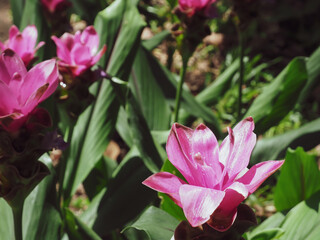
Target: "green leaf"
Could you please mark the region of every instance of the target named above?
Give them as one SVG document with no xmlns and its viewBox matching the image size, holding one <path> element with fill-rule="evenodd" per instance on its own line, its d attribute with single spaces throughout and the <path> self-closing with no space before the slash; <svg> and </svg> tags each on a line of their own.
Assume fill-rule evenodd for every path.
<svg viewBox="0 0 320 240">
<path fill-rule="evenodd" d="M 66 230 L 68 234 L 70 240 L 101 240 L 101 238 L 91 229 L 87 226 L 76 216 L 68 209 L 66 207 L 65 210 Z"/>
<path fill-rule="evenodd" d="M 313 89 L 318 83 L 320 72 L 320 67 L 319 63 L 320 59 L 320 48 L 319 46 L 316 50 L 310 57 L 307 61 L 308 81 L 304 87 L 299 97 L 299 98 L 298 102 L 301 104 L 305 101 L 308 96 Z"/>
<path fill-rule="evenodd" d="M 0 222 L 0 234 L 1 238 L 6 239 L 14 239 L 14 232 L 13 217 L 11 208 L 6 201 L 2 198 L 0 198 L 0 211 L 1 215 Z"/>
<path fill-rule="evenodd" d="M 79 1 L 75 0 L 71 0 L 69 1 L 72 2 L 73 13 L 74 12 L 78 15 L 90 25 L 92 24 L 98 12 L 107 7 L 107 3 L 106 1 L 96 0 L 83 0 Z"/>
<path fill-rule="evenodd" d="M 147 57 L 148 66 L 151 70 L 158 84 L 166 98 L 169 101 L 173 104 L 175 99 L 177 83 L 177 80 L 173 74 L 167 69 L 158 62 L 150 52 L 143 48 L 145 52 L 145 56 Z M 182 95 L 182 99 L 181 108 L 188 112 L 193 116 L 201 118 L 212 128 L 217 136 L 219 136 L 221 131 L 220 129 L 220 125 L 217 119 L 210 108 L 209 108 L 195 100 L 191 93 L 183 89 Z"/>
<path fill-rule="evenodd" d="M 24 206 L 23 219 L 24 239 L 36 240 L 37 239 L 59 239 L 59 229 L 61 228 L 62 222 L 61 217 L 58 210 L 59 206 L 56 195 L 56 174 L 54 169 L 52 165 L 52 161 L 50 157 L 45 153 L 40 160 L 47 165 L 50 170 L 51 174 L 44 179 L 30 194 L 26 199 Z"/>
<path fill-rule="evenodd" d="M 166 240 L 171 239 L 174 233 L 175 229 L 178 225 L 179 221 L 160 209 L 151 206 L 131 225 L 127 227 L 122 231 L 126 236 L 129 240 L 136 239 L 129 236 L 132 236 L 126 232 L 132 228 L 136 230 L 145 232 L 148 237 L 143 239 L 156 240 Z"/>
<path fill-rule="evenodd" d="M 308 78 L 306 67 L 305 59 L 300 57 L 301 58 L 296 58 L 290 62 L 286 68 L 281 72 L 273 82 L 264 88 L 262 92 L 255 100 L 252 104 L 245 116 L 245 117 L 252 116 L 255 121 L 256 125 L 255 133 L 261 134 L 271 127 L 277 124 L 292 110 L 296 103 L 301 90 L 306 83 Z"/>
<path fill-rule="evenodd" d="M 231 86 L 232 81 L 233 77 L 238 70 L 240 66 L 240 62 L 238 59 L 232 63 L 222 74 L 220 74 L 216 80 L 197 95 L 196 98 L 197 102 L 207 106 L 211 106 L 217 103 L 218 101 L 225 93 Z M 196 116 L 193 119 L 190 111 L 182 111 L 180 116 L 181 122 L 192 122 Z"/>
<path fill-rule="evenodd" d="M 71 195 L 75 192 L 80 183 L 85 179 L 96 164 L 100 159 L 113 133 L 119 107 L 119 104 L 114 93 L 114 90 L 109 81 L 104 80 L 104 81 L 99 82 L 99 86 L 96 88 L 97 96 L 97 100 L 84 111 L 80 116 L 74 129 L 71 142 L 70 149 L 69 148 L 70 153 L 68 157 L 63 187 L 65 199 L 70 199 Z"/>
<path fill-rule="evenodd" d="M 247 238 L 247 240 L 273 240 L 277 239 L 284 234 L 284 230 L 280 228 L 272 228 L 274 229 L 270 229 L 264 230 L 260 232 L 253 235 L 250 234 Z"/>
<path fill-rule="evenodd" d="M 134 144 L 139 151 L 144 162 L 148 169 L 154 173 L 159 172 L 160 169 L 163 163 L 163 161 L 156 147 L 152 137 L 148 126 L 146 121 L 141 112 L 140 106 L 138 104 L 133 94 L 129 94 L 127 102 L 127 107 L 126 105 L 131 135 Z"/>
<path fill-rule="evenodd" d="M 278 211 L 286 210 L 291 208 L 300 202 L 307 199 L 316 192 L 320 189 L 320 174 L 317 162 L 315 156 L 305 153 L 303 149 L 300 147 L 295 150 L 289 149 L 286 156 L 285 161 L 281 169 L 281 171 L 275 191 L 274 195 L 274 199 L 275 205 Z"/>
<path fill-rule="evenodd" d="M 147 50 L 151 51 L 159 45 L 165 39 L 171 35 L 170 31 L 166 30 L 163 31 L 157 34 L 150 39 L 146 40 L 143 41 L 142 44 Z"/>
<path fill-rule="evenodd" d="M 56 55 L 55 54 L 55 49 L 54 44 L 51 40 L 51 30 L 47 23 L 47 22 L 44 16 L 40 1 L 38 0 L 27 0 L 29 1 L 25 1 L 25 5 L 24 6 L 20 24 L 18 24 L 20 30 L 23 30 L 26 26 L 31 25 L 35 25 L 37 29 L 38 33 L 38 41 L 45 41 L 46 44 L 38 50 L 36 54 L 39 58 L 40 61 L 43 60 L 51 58 Z"/>
<path fill-rule="evenodd" d="M 133 220 L 148 204 L 156 198 L 156 192 L 142 185 L 142 181 L 151 175 L 151 173 L 145 166 L 140 157 L 130 157 L 122 161 L 118 168 L 114 171 L 114 175 L 107 186 L 107 190 L 96 209 L 97 217 L 93 225 L 93 230 L 97 232 L 100 236 L 104 236 L 111 232 L 114 228 L 120 228 L 129 221 Z"/>
<path fill-rule="evenodd" d="M 80 116 L 75 127 L 70 148 L 70 153 L 67 164 L 65 179 L 63 186 L 65 199 L 69 200 L 71 196 L 75 191 L 78 186 L 88 175 L 92 169 L 100 159 L 114 131 L 120 104 L 116 95 L 115 88 L 111 85 L 110 81 L 101 81 L 91 86 L 90 91 L 96 97 L 96 101 L 91 104 Z M 107 8 L 98 14 L 95 21 L 95 27 L 100 37 L 100 46 L 106 43 L 108 48 L 106 55 L 99 62 L 101 66 L 106 67 L 110 74 L 127 81 L 137 49 L 137 47 L 140 43 L 140 35 L 144 24 L 135 6 L 131 4 L 129 0 L 123 1 L 117 0 Z"/>
<path fill-rule="evenodd" d="M 320 221 L 320 192 L 317 192 L 309 199 L 300 203 L 289 212 L 286 217 L 282 225 L 280 227 L 286 232 L 278 239 L 285 240 L 318 240 L 320 235 L 320 227 L 319 229 Z"/>
<path fill-rule="evenodd" d="M 169 197 L 166 194 L 162 193 L 158 193 L 159 197 L 161 198 L 161 202 L 160 207 L 168 213 L 170 214 L 177 219 L 181 221 L 186 220 L 186 218 L 184 214 L 182 209 Z M 173 174 L 177 176 L 181 179 L 185 180 L 181 173 L 175 168 L 169 160 L 166 160 L 162 167 L 161 172 L 168 172 Z"/>
<path fill-rule="evenodd" d="M 137 53 L 133 66 L 131 74 L 130 82 L 129 86 L 138 102 L 144 116 L 148 124 L 149 129 L 154 130 L 165 130 L 169 129 L 170 124 L 171 112 L 161 88 L 157 82 L 156 77 L 150 68 L 146 67 L 148 64 L 148 60 L 145 51 L 140 47 Z"/>
<path fill-rule="evenodd" d="M 13 21 L 13 23 L 17 26 L 19 26 L 21 22 L 21 18 L 23 11 L 24 6 L 24 2 L 21 2 L 21 0 L 10 0 L 10 5 L 12 13 Z"/>
<path fill-rule="evenodd" d="M 283 134 L 270 138 L 265 138 L 258 141 L 253 152 L 251 159 L 251 164 L 253 164 L 264 161 L 277 159 L 282 158 L 285 156 L 287 148 L 296 148 L 299 146 L 301 146 L 307 151 L 319 144 L 320 132 L 320 118 L 304 125 L 298 129 L 289 131 Z"/>
</svg>

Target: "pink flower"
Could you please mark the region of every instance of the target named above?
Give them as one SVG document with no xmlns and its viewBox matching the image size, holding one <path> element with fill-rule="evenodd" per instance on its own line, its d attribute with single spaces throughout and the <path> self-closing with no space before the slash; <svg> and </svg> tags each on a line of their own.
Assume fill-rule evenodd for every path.
<svg viewBox="0 0 320 240">
<path fill-rule="evenodd" d="M 58 71 L 55 60 L 48 60 L 40 63 L 27 72 L 26 68 L 20 57 L 11 50 L 8 49 L 1 53 L 0 60 L 0 125 L 9 131 L 14 131 L 18 129 L 27 121 L 29 116 L 37 106 L 41 102 L 50 96 L 54 92 L 58 85 Z"/>
<path fill-rule="evenodd" d="M 41 0 L 41 2 L 48 11 L 48 12 L 53 13 L 60 9 L 66 8 L 70 6 L 72 4 L 66 0 Z"/>
<path fill-rule="evenodd" d="M 179 9 L 189 17 L 192 17 L 196 12 L 201 13 L 201 14 L 207 16 L 205 17 L 213 18 L 215 14 L 215 8 L 211 5 L 217 1 L 215 0 L 179 0 Z"/>
<path fill-rule="evenodd" d="M 102 49 L 98 53 L 99 41 L 99 37 L 95 30 L 93 26 L 88 26 L 82 33 L 78 31 L 73 35 L 69 33 L 65 33 L 59 38 L 52 36 L 52 38 L 55 43 L 57 47 L 57 55 L 60 60 L 59 66 L 62 70 L 71 71 L 74 76 L 79 76 L 88 69 L 98 62 L 98 61 L 106 51 L 106 46 L 104 45 Z"/>
<path fill-rule="evenodd" d="M 248 170 L 247 166 L 249 162 L 250 156 L 256 142 L 256 136 L 253 132 L 254 126 L 253 118 L 249 117 L 236 125 L 234 129 L 228 129 L 229 134 L 219 146 L 216 138 L 209 128 L 201 124 L 194 130 L 178 124 L 174 124 L 169 135 L 166 147 L 168 157 L 171 162 L 181 173 L 185 177 L 185 181 L 170 173 L 164 172 L 157 173 L 151 176 L 142 183 L 153 189 L 167 194 L 182 208 L 187 219 L 194 228 L 206 223 L 218 231 L 225 231 L 231 227 L 237 215 L 237 206 L 260 186 L 264 180 L 281 167 L 284 161 L 268 161 L 256 164 Z"/>
<path fill-rule="evenodd" d="M 8 48 L 12 49 L 14 51 L 21 57 L 23 61 L 26 66 L 35 58 L 34 56 L 36 52 L 39 48 L 45 44 L 43 41 L 39 42 L 37 46 L 36 45 L 38 34 L 36 27 L 33 25 L 28 26 L 24 29 L 22 33 L 20 33 L 19 29 L 14 25 L 10 27 L 9 34 L 9 39 L 4 43 L 0 42 L 0 47 L 2 51 L 3 51 Z"/>
</svg>

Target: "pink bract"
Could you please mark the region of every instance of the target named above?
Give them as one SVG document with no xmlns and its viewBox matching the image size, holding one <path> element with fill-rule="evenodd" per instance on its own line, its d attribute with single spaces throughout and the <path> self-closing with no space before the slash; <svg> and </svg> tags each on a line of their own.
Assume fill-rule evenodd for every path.
<svg viewBox="0 0 320 240">
<path fill-rule="evenodd" d="M 9 39 L 4 43 L 0 42 L 0 47 L 2 51 L 3 51 L 8 48 L 12 49 L 14 51 L 21 57 L 23 61 L 26 66 L 35 58 L 35 54 L 38 49 L 45 44 L 43 41 L 39 42 L 36 46 L 38 34 L 36 27 L 33 25 L 28 26 L 24 29 L 22 33 L 19 30 L 14 24 L 10 29 L 9 32 Z"/>
<path fill-rule="evenodd" d="M 18 129 L 27 121 L 29 116 L 37 106 L 41 102 L 50 96 L 54 92 L 58 85 L 58 70 L 55 60 L 49 60 L 39 63 L 27 72 L 26 68 L 20 57 L 11 50 L 8 49 L 1 53 L 0 60 L 0 125 L 9 131 L 14 131 Z"/>
<path fill-rule="evenodd" d="M 256 142 L 256 136 L 253 132 L 254 128 L 254 123 L 252 118 L 248 117 L 236 125 L 233 130 L 229 128 L 228 130 L 229 134 L 223 141 L 220 146 L 214 134 L 205 125 L 201 124 L 194 130 L 176 123 L 172 127 L 167 143 L 166 148 L 169 160 L 180 172 L 184 177 L 187 182 L 170 173 L 164 172 L 157 173 L 151 176 L 142 183 L 153 189 L 167 194 L 182 208 L 187 219 L 194 228 L 206 223 L 218 231 L 225 231 L 229 229 L 233 223 L 237 215 L 237 206 L 252 193 L 273 173 L 283 165 L 284 161 L 268 161 L 259 163 L 248 169 L 247 169 L 252 151 Z"/>
<path fill-rule="evenodd" d="M 102 49 L 98 53 L 99 41 L 99 37 L 93 26 L 88 26 L 82 33 L 78 31 L 73 35 L 69 33 L 65 33 L 59 38 L 52 36 L 52 38 L 55 43 L 57 47 L 57 55 L 60 60 L 59 63 L 59 67 L 63 70 L 70 71 L 75 76 L 79 76 L 88 69 L 98 62 L 98 61 L 106 51 L 106 46 L 104 45 Z"/>
<path fill-rule="evenodd" d="M 41 2 L 50 13 L 53 13 L 57 11 L 59 7 L 59 6 L 63 7 L 65 7 L 63 6 L 68 7 L 70 4 L 71 3 L 66 0 L 41 0 Z"/>
<path fill-rule="evenodd" d="M 185 13 L 188 17 L 192 17 L 196 12 L 200 13 L 205 16 L 209 18 L 213 18 L 214 16 L 214 7 L 211 5 L 217 1 L 215 0 L 179 0 L 179 7 L 181 11 L 181 12 Z"/>
</svg>

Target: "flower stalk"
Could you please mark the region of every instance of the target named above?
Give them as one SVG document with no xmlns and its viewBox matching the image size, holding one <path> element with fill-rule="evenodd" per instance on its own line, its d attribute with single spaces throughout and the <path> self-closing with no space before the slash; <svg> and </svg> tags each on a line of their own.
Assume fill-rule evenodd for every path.
<svg viewBox="0 0 320 240">
<path fill-rule="evenodd" d="M 18 206 L 11 207 L 13 215 L 14 222 L 14 226 L 15 240 L 23 240 L 22 227 L 22 221 L 23 211 L 24 199 L 23 202 L 22 200 Z"/>
<path fill-rule="evenodd" d="M 182 66 L 180 70 L 180 76 L 177 88 L 175 101 L 174 116 L 174 122 L 178 122 L 179 118 L 179 112 L 181 99 L 182 91 L 183 86 L 188 65 L 188 61 L 191 56 L 190 52 L 186 54 L 182 54 Z"/>
</svg>

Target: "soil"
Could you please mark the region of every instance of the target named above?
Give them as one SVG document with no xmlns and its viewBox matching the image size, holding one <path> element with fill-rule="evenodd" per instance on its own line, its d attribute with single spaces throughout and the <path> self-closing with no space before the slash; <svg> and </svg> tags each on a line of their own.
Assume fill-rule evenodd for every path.
<svg viewBox="0 0 320 240">
<path fill-rule="evenodd" d="M 12 24 L 12 17 L 10 11 L 10 7 L 9 0 L 0 0 L 0 41 L 2 41 L 2 42 L 8 39 L 8 35 L 9 29 Z"/>
</svg>

